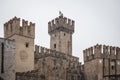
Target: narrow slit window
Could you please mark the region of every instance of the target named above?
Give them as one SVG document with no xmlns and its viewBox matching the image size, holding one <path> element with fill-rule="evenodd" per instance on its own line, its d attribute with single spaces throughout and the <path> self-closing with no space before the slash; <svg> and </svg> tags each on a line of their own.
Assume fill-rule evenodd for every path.
<svg viewBox="0 0 120 80">
<path fill-rule="evenodd" d="M 66 35 L 64 32 L 64 37 Z"/>
<path fill-rule="evenodd" d="M 54 48 L 56 48 L 56 44 L 54 44 Z"/>
<path fill-rule="evenodd" d="M 4 73 L 4 43 L 2 43 L 1 52 L 1 73 Z"/>
<path fill-rule="evenodd" d="M 114 65 L 110 66 L 112 67 L 112 70 L 114 70 Z"/>
</svg>

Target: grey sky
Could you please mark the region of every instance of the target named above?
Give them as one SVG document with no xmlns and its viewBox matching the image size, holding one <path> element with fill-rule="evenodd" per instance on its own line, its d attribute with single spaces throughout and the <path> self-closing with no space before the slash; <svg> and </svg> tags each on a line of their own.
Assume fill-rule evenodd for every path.
<svg viewBox="0 0 120 80">
<path fill-rule="evenodd" d="M 0 0 L 0 25 L 1 27 L 0 32 L 0 36 L 3 37 L 3 24 L 15 16 L 36 23 L 36 33 L 35 44 L 40 44 L 38 45 L 44 46 L 49 48 L 50 41 L 48 33 L 48 25 L 47 27 L 48 22 L 55 18 L 59 16 L 59 10 L 61 10 L 65 16 L 71 19 L 75 20 L 75 32 L 73 35 L 73 55 L 80 57 L 80 61 L 83 61 L 82 49 L 83 50 L 98 43 L 99 44 L 103 44 L 115 46 L 119 46 L 120 48 L 120 0 Z"/>
</svg>

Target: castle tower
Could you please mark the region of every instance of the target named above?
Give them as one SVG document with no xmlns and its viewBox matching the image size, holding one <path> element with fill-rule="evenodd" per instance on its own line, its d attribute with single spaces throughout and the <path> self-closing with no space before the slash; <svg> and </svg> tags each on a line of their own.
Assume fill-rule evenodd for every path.
<svg viewBox="0 0 120 80">
<path fill-rule="evenodd" d="M 62 52 L 66 54 L 72 55 L 72 35 L 74 32 L 74 21 L 70 19 L 68 19 L 65 17 L 63 17 L 62 15 L 49 22 L 48 23 L 48 32 L 50 36 L 50 48 L 54 50 L 56 50 Z"/>
<path fill-rule="evenodd" d="M 23 72 L 33 70 L 34 66 L 34 46 L 35 30 L 35 24 L 31 22 L 30 23 L 29 25 L 28 22 L 29 21 L 22 20 L 22 26 L 20 26 L 20 18 L 18 18 L 14 17 L 14 18 L 4 24 L 4 37 L 8 39 L 14 39 L 15 41 L 15 71 L 18 72 Z"/>
</svg>

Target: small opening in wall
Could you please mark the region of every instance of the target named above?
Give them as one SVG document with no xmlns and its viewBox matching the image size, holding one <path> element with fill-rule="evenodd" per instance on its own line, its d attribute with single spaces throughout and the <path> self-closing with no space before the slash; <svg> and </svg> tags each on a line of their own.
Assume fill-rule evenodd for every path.
<svg viewBox="0 0 120 80">
<path fill-rule="evenodd" d="M 29 47 L 29 43 L 27 41 L 25 45 L 26 47 L 27 49 Z"/>
<path fill-rule="evenodd" d="M 54 44 L 54 48 L 56 48 L 56 44 Z"/>
<path fill-rule="evenodd" d="M 112 70 L 114 70 L 114 65 L 111 66 Z"/>
<path fill-rule="evenodd" d="M 64 32 L 64 37 L 66 35 Z"/>
<path fill-rule="evenodd" d="M 2 43 L 2 47 L 1 50 L 2 48 L 1 53 L 2 53 L 1 56 L 1 73 L 4 73 L 4 43 Z"/>
<path fill-rule="evenodd" d="M 56 38 L 56 35 L 55 36 Z"/>
</svg>

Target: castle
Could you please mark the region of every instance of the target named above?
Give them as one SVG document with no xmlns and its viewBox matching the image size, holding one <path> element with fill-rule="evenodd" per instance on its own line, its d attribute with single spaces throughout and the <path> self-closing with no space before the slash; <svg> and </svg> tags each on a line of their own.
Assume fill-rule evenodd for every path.
<svg viewBox="0 0 120 80">
<path fill-rule="evenodd" d="M 98 44 L 94 46 L 84 50 L 83 52 L 84 54 L 84 72 L 85 80 L 120 80 L 120 49 L 119 47 L 115 47 L 103 45 L 98 45 Z"/>
<path fill-rule="evenodd" d="M 0 80 L 120 80 L 120 48 L 118 47 L 111 47 L 103 45 L 98 45 L 98 44 L 93 47 L 87 49 L 83 51 L 84 57 L 84 62 L 83 66 L 80 61 L 79 63 L 79 58 L 72 55 L 72 35 L 74 32 L 75 23 L 74 20 L 69 19 L 61 15 L 61 16 L 58 17 L 49 22 L 48 23 L 48 32 L 50 36 L 50 49 L 37 45 L 34 44 L 35 34 L 35 23 L 29 22 L 23 19 L 22 21 L 22 25 L 20 25 L 20 18 L 15 17 L 9 21 L 4 24 L 4 38 L 0 38 Z"/>
</svg>

